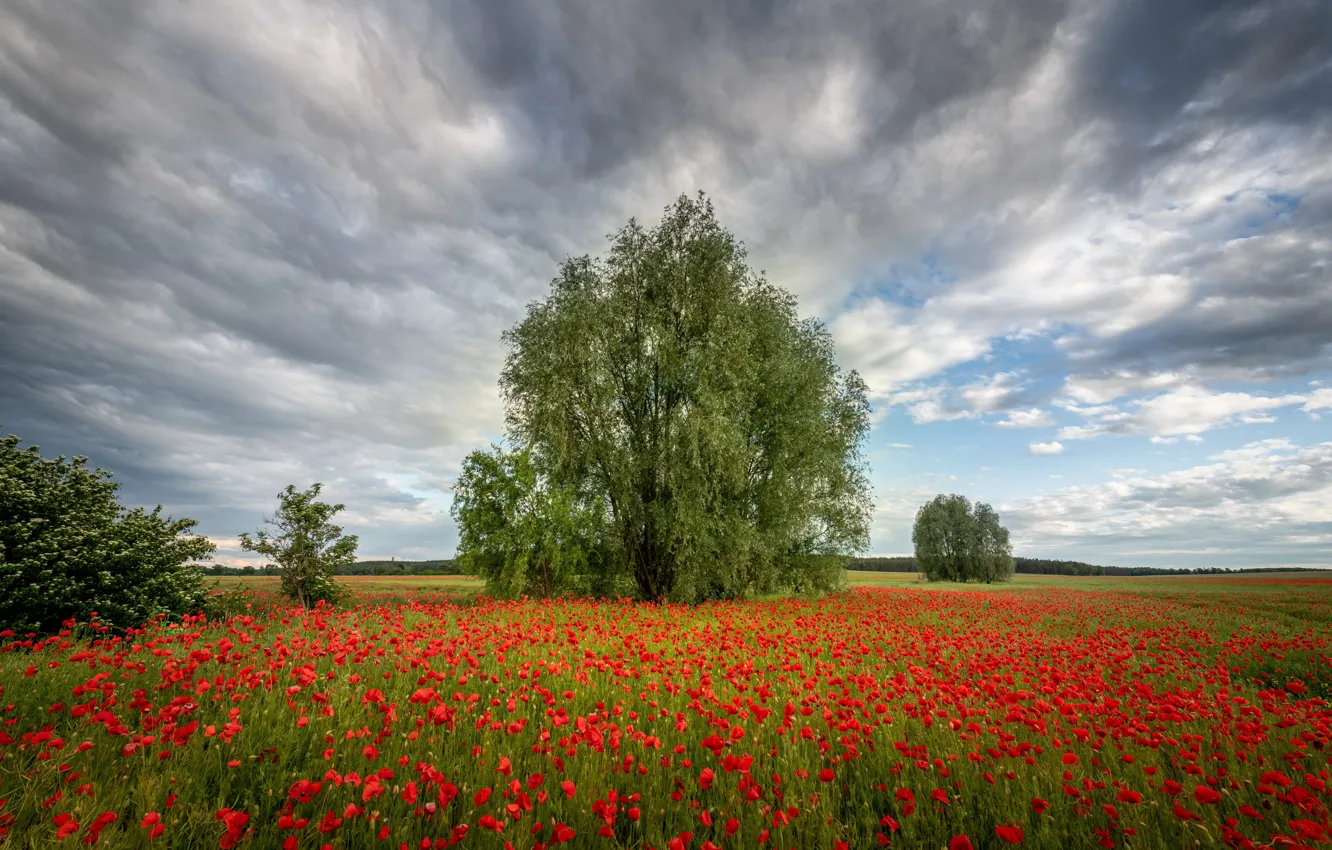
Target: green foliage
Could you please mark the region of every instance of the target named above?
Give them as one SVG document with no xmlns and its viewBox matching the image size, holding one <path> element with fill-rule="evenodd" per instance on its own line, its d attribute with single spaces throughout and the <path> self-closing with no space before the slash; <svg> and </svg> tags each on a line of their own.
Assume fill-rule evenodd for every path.
<svg viewBox="0 0 1332 850">
<path fill-rule="evenodd" d="M 861 557 L 849 559 L 845 567 L 846 571 L 896 572 L 907 573 L 918 573 L 919 571 L 914 556 L 894 556 L 892 557 Z"/>
<path fill-rule="evenodd" d="M 795 298 L 748 268 L 743 247 L 716 221 L 711 204 L 701 196 L 679 198 L 656 229 L 647 230 L 632 220 L 614 236 L 606 259 L 574 258 L 564 262 L 546 300 L 531 304 L 523 321 L 504 335 L 510 350 L 501 379 L 510 439 L 531 453 L 532 463 L 549 479 L 551 492 L 564 493 L 596 517 L 598 542 L 614 573 L 630 576 L 644 599 L 697 600 L 787 590 L 832 589 L 841 578 L 844 555 L 866 547 L 872 506 L 861 446 L 869 427 L 866 387 L 857 374 L 838 369 L 830 334 L 817 320 L 799 318 Z"/>
<path fill-rule="evenodd" d="M 0 438 L 0 628 L 49 633 L 71 618 L 87 621 L 95 611 L 100 621 L 122 628 L 135 627 L 160 614 L 180 615 L 200 611 L 204 598 L 200 572 L 192 562 L 209 558 L 215 547 L 208 539 L 189 534 L 196 522 L 162 516 L 160 505 L 151 511 L 122 508 L 117 499 L 118 486 L 107 471 L 87 468 L 87 457 L 43 459 L 37 446 L 20 449 L 18 436 Z"/>
<path fill-rule="evenodd" d="M 1030 558 L 1014 556 L 1013 560 L 1014 564 L 1014 574 L 1093 576 L 1110 575 L 1112 570 L 1120 570 L 1125 568 L 1099 566 L 1077 561 Z M 864 571 L 917 573 L 921 571 L 914 556 L 896 556 L 892 557 L 876 557 L 854 558 L 849 561 L 846 567 L 847 571 Z"/>
<path fill-rule="evenodd" d="M 954 494 L 938 496 L 920 508 L 916 516 L 912 535 L 916 563 L 928 579 L 964 582 L 974 580 L 988 583 L 1011 578 L 1014 566 L 1008 531 L 1000 524 L 998 515 L 988 503 L 978 503 L 973 507 L 966 497 Z"/>
<path fill-rule="evenodd" d="M 400 560 L 361 560 L 339 569 L 338 575 L 461 575 L 462 571 L 458 563 L 451 559 L 437 559 L 416 561 Z"/>
<path fill-rule="evenodd" d="M 336 574 L 342 576 L 397 575 L 462 575 L 458 563 L 451 559 L 436 559 L 416 561 L 392 560 L 363 560 L 338 566 Z M 205 576 L 228 576 L 243 573 L 247 575 L 270 576 L 280 576 L 281 569 L 274 565 L 268 565 L 258 569 L 252 566 L 238 568 L 220 565 L 212 565 L 203 569 Z"/>
<path fill-rule="evenodd" d="M 321 601 L 333 603 L 341 597 L 340 589 L 333 579 L 339 568 L 353 562 L 358 539 L 355 535 L 342 535 L 342 528 L 331 523 L 332 516 L 344 509 L 344 504 L 331 505 L 317 501 L 323 485 L 317 482 L 303 492 L 290 485 L 278 496 L 279 506 L 275 516 L 265 521 L 276 530 L 272 533 L 261 529 L 253 535 L 241 533 L 240 540 L 243 549 L 256 552 L 273 559 L 280 571 L 281 591 L 304 608 Z"/>
<path fill-rule="evenodd" d="M 1077 561 L 1015 557 L 1015 574 L 1091 576 L 1110 575 L 1112 570 L 1121 569 L 1114 567 L 1105 567 Z"/>
<path fill-rule="evenodd" d="M 242 581 L 230 589 L 219 588 L 217 581 L 206 595 L 202 611 L 208 620 L 216 622 L 226 620 L 234 616 L 243 614 L 250 609 L 254 596 L 251 588 Z"/>
<path fill-rule="evenodd" d="M 573 590 L 580 578 L 597 572 L 604 563 L 604 548 L 597 540 L 603 508 L 594 500 L 581 499 L 571 490 L 553 487 L 547 477 L 539 473 L 528 450 L 507 452 L 496 446 L 490 451 L 475 451 L 465 459 L 455 488 L 451 512 L 460 530 L 458 561 L 464 570 L 484 578 L 491 595 L 549 597 Z"/>
</svg>

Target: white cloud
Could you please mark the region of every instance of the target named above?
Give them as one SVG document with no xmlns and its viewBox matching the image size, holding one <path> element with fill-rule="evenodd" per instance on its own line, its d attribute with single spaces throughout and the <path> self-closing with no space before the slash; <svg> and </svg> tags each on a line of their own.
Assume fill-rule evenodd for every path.
<svg viewBox="0 0 1332 850">
<path fill-rule="evenodd" d="M 934 376 L 949 366 L 979 358 L 989 350 L 987 339 L 966 332 L 945 317 L 925 319 L 913 311 L 876 299 L 842 314 L 832 324 L 840 357 L 861 371 L 875 396 L 885 397 L 908 382 Z"/>
<path fill-rule="evenodd" d="M 1288 395 L 1269 397 L 1240 392 L 1214 392 L 1197 385 L 1185 385 L 1146 399 L 1130 401 L 1131 411 L 1106 406 L 1094 412 L 1079 410 L 1090 420 L 1089 424 L 1063 427 L 1058 433 L 1059 439 L 1089 439 L 1105 434 L 1142 434 L 1164 438 L 1183 436 L 1194 437 L 1211 429 L 1236 422 L 1250 423 L 1276 421 L 1264 412 L 1305 402 L 1306 396 Z"/>
<path fill-rule="evenodd" d="M 892 486 L 876 488 L 874 495 L 875 508 L 871 523 L 871 533 L 874 540 L 879 541 L 891 540 L 898 541 L 897 545 L 910 546 L 910 530 L 917 512 L 920 507 L 939 494 L 941 481 L 924 484 L 903 482 Z"/>
<path fill-rule="evenodd" d="M 915 424 L 978 418 L 983 414 L 1007 409 L 1024 398 L 1025 386 L 1019 373 L 1010 371 L 997 373 L 960 386 L 940 385 L 913 385 L 880 395 L 882 409 L 898 405 L 905 406 Z M 1024 412 L 1028 414 L 1041 412 L 1037 410 Z"/>
<path fill-rule="evenodd" d="M 1028 444 L 1028 452 L 1032 455 L 1053 455 L 1063 453 L 1064 447 L 1058 440 L 1046 443 L 1041 443 L 1037 442 Z"/>
<path fill-rule="evenodd" d="M 972 415 L 967 411 L 946 412 L 943 408 L 942 401 L 944 387 L 919 387 L 897 391 L 884 395 L 877 408 L 885 414 L 893 407 L 899 405 L 905 406 L 913 421 L 918 424 L 962 418 Z"/>
<path fill-rule="evenodd" d="M 1323 409 L 1332 408 L 1332 388 L 1321 388 L 1308 395 L 1301 409 L 1306 412 L 1310 412 Z M 1319 382 L 1310 382 L 1317 386 Z"/>
<path fill-rule="evenodd" d="M 1126 395 L 1139 395 L 1157 392 L 1175 387 L 1187 380 L 1185 376 L 1175 373 L 1146 374 L 1129 372 L 1120 372 L 1100 377 L 1069 376 L 1064 380 L 1063 393 L 1077 403 L 1095 405 L 1104 404 Z"/>
<path fill-rule="evenodd" d="M 866 115 L 862 103 L 869 93 L 870 82 L 865 70 L 856 64 L 843 61 L 831 65 L 825 73 L 823 83 L 818 93 L 802 116 L 793 122 L 793 140 L 801 151 L 814 157 L 830 157 L 847 154 L 855 149 L 866 131 Z"/>
<path fill-rule="evenodd" d="M 1283 550 L 1273 536 L 1317 537 L 1326 534 L 1332 495 L 1332 441 L 1301 448 L 1286 439 L 1271 439 L 1212 455 L 1207 464 L 1152 476 L 1127 471 L 1124 477 L 1094 485 L 1070 487 L 1018 501 L 1007 513 L 1023 551 L 1068 551 L 1073 546 L 1123 554 L 1152 540 L 1161 550 L 1197 548 L 1200 541 L 1221 554 L 1232 548 L 1256 559 L 1306 560 L 1327 557 L 1332 563 L 1332 547 L 1300 550 L 1295 557 Z"/>
<path fill-rule="evenodd" d="M 1126 468 L 1122 469 L 1116 469 L 1111 472 L 1112 477 L 1118 479 L 1127 479 L 1131 477 L 1142 475 L 1147 470 L 1140 468 Z"/>
<path fill-rule="evenodd" d="M 1009 412 L 1007 418 L 996 423 L 996 427 L 1007 428 L 1021 428 L 1044 427 L 1055 424 L 1055 420 L 1046 412 L 1039 408 L 1032 408 L 1025 410 L 1014 410 Z"/>
<path fill-rule="evenodd" d="M 974 412 L 990 412 L 1004 409 L 1022 389 L 1019 373 L 1013 372 L 1000 372 L 990 377 L 962 387 L 959 392 L 962 399 Z"/>
<path fill-rule="evenodd" d="M 1264 458 L 1277 453 L 1292 451 L 1298 448 L 1293 442 L 1285 438 L 1273 438 L 1264 440 L 1251 442 L 1238 449 L 1226 450 L 1210 455 L 1208 459 L 1215 462 L 1230 463 L 1241 461 L 1247 461 Z"/>
</svg>

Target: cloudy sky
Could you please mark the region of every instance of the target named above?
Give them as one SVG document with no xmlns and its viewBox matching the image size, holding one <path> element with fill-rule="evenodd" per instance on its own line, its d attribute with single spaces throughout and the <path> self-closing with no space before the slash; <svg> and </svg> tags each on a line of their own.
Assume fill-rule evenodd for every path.
<svg viewBox="0 0 1332 850">
<path fill-rule="evenodd" d="M 869 449 L 877 500 L 873 551 L 908 552 L 913 509 L 937 492 L 959 492 L 996 504 L 1023 554 L 1158 566 L 1332 564 L 1332 7 L 1325 2 L 934 2 L 679 0 L 671 3 L 269 0 L 7 0 L 0 8 L 0 426 L 51 453 L 84 454 L 122 480 L 124 500 L 194 517 L 234 563 L 236 533 L 256 527 L 285 484 L 324 481 L 368 556 L 439 557 L 453 554 L 448 489 L 464 454 L 501 436 L 500 335 L 546 287 L 564 257 L 605 251 L 605 235 L 633 216 L 652 223 L 675 195 L 703 189 L 758 265 L 833 329 L 843 365 L 859 369 L 873 388 L 876 422 Z"/>
</svg>

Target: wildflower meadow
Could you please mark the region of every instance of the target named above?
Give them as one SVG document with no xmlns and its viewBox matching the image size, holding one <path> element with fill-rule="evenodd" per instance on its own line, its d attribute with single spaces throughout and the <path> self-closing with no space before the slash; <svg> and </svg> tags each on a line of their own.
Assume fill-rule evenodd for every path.
<svg viewBox="0 0 1332 850">
<path fill-rule="evenodd" d="M 678 606 L 623 602 L 492 600 L 424 591 L 403 594 L 363 587 L 347 607 L 301 610 L 259 591 L 233 616 L 155 622 L 126 634 L 75 621 L 55 638 L 0 635 L 0 838 L 6 847 L 225 848 L 698 848 L 1316 847 L 1328 844 L 1329 708 L 1325 700 L 1332 585 L 1314 582 L 1266 587 L 1233 581 L 1223 591 L 1162 593 L 1023 586 L 984 591 L 862 587 L 828 597 Z"/>
</svg>

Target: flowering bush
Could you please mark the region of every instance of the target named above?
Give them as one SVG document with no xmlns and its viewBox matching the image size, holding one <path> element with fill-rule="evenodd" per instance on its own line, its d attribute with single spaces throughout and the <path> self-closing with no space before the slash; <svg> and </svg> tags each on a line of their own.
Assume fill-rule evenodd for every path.
<svg viewBox="0 0 1332 850">
<path fill-rule="evenodd" d="M 1327 842 L 1329 708 L 1308 686 L 1326 668 L 1332 596 L 1313 586 L 1292 594 L 1279 617 L 1256 592 L 1173 599 L 1067 590 L 978 592 L 863 590 L 821 600 L 662 606 L 629 603 L 392 601 L 364 595 L 348 610 L 285 608 L 259 596 L 252 611 L 217 622 L 154 623 L 126 636 L 72 628 L 46 641 L 0 632 L 0 831 L 11 846 L 393 848 L 651 847 L 666 850 L 766 847 L 1315 847 Z M 1304 665 L 1305 677 L 1254 683 L 1244 671 L 1273 660 Z"/>
<path fill-rule="evenodd" d="M 119 486 L 105 470 L 87 468 L 87 458 L 43 458 L 35 445 L 21 450 L 18 436 L 0 437 L 0 628 L 51 633 L 68 618 L 88 619 L 95 611 L 103 623 L 133 628 L 158 613 L 182 614 L 198 611 L 204 599 L 200 570 L 194 562 L 208 559 L 216 547 L 205 537 L 193 536 L 194 520 L 164 516 L 159 506 L 153 510 L 123 508 L 116 497 Z"/>
</svg>

